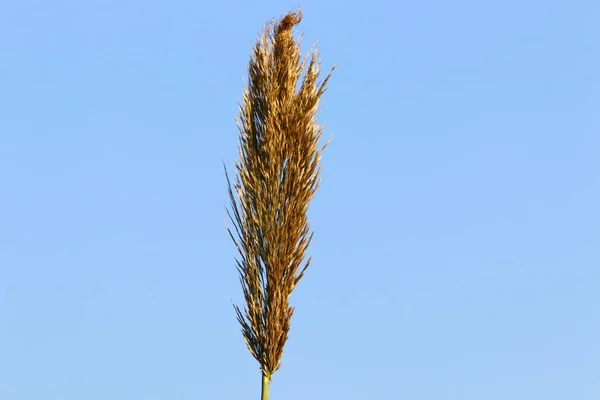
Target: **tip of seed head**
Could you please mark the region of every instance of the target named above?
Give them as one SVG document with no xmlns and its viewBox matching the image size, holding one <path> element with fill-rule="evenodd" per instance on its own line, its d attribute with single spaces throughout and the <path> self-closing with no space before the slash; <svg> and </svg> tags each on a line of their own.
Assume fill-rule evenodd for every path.
<svg viewBox="0 0 600 400">
<path fill-rule="evenodd" d="M 302 13 L 300 9 L 295 12 L 291 12 L 284 16 L 279 22 L 276 29 L 276 33 L 278 34 L 282 32 L 291 30 L 293 26 L 294 26 L 300 23 L 302 19 Z"/>
</svg>

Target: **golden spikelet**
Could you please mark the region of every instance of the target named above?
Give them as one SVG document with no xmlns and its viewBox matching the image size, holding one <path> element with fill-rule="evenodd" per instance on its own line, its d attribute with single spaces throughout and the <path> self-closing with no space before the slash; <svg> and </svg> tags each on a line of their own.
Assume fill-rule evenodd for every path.
<svg viewBox="0 0 600 400">
<path fill-rule="evenodd" d="M 320 159 L 324 147 L 318 147 L 324 129 L 316 123 L 316 115 L 319 102 L 331 73 L 320 84 L 318 55 L 315 47 L 305 58 L 301 57 L 300 42 L 292 36 L 292 28 L 302 20 L 302 13 L 298 11 L 289 13 L 277 22 L 268 24 L 253 49 L 248 70 L 248 80 L 236 120 L 240 134 L 240 160 L 236 164 L 236 181 L 232 184 L 226 172 L 231 208 L 227 211 L 234 228 L 228 230 L 238 250 L 237 267 L 246 305 L 243 311 L 234 305 L 245 341 L 252 355 L 260 364 L 264 379 L 270 380 L 273 373 L 279 370 L 294 308 L 289 305 L 290 295 L 311 262 L 304 258 L 312 237 L 307 218 L 308 207 L 319 185 Z"/>
</svg>

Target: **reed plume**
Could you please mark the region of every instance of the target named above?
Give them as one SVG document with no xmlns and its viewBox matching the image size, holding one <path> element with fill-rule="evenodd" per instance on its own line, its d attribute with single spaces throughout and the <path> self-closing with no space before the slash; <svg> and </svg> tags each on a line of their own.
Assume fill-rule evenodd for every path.
<svg viewBox="0 0 600 400">
<path fill-rule="evenodd" d="M 328 142 L 322 147 L 318 147 L 324 128 L 316 123 L 319 101 L 333 70 L 319 83 L 320 61 L 315 47 L 305 56 L 301 57 L 300 40 L 293 37 L 292 30 L 303 18 L 299 10 L 288 14 L 276 22 L 268 23 L 255 45 L 250 58 L 247 82 L 236 120 L 239 131 L 239 160 L 236 164 L 236 179 L 233 185 L 225 169 L 231 206 L 227 212 L 234 228 L 227 228 L 239 254 L 236 262 L 245 301 L 244 309 L 234 306 L 244 339 L 251 354 L 259 362 L 262 373 L 262 400 L 268 399 L 269 384 L 272 376 L 280 367 L 294 309 L 289 302 L 291 294 L 311 262 L 311 258 L 306 259 L 306 252 L 313 236 L 307 218 L 308 207 L 319 185 L 321 154 Z"/>
</svg>

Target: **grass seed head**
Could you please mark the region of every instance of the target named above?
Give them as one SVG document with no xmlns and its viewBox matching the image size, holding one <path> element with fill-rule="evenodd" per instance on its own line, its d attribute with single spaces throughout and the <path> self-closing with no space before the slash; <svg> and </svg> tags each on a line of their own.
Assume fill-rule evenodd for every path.
<svg viewBox="0 0 600 400">
<path fill-rule="evenodd" d="M 298 11 L 289 13 L 276 22 L 268 24 L 253 49 L 248 68 L 248 82 L 245 88 L 238 118 L 240 159 L 236 164 L 236 179 L 232 183 L 227 175 L 231 207 L 228 213 L 233 227 L 228 229 L 238 251 L 236 262 L 245 301 L 244 309 L 234 306 L 244 339 L 252 355 L 259 362 L 264 375 L 269 378 L 279 369 L 294 310 L 288 302 L 292 292 L 311 261 L 305 259 L 312 235 L 307 218 L 308 207 L 319 185 L 320 159 L 324 147 L 318 147 L 324 129 L 315 122 L 319 102 L 331 73 L 320 84 L 318 55 L 315 47 L 306 57 L 301 57 L 300 42 L 293 37 L 292 30 L 302 19 L 302 12 Z"/>
</svg>

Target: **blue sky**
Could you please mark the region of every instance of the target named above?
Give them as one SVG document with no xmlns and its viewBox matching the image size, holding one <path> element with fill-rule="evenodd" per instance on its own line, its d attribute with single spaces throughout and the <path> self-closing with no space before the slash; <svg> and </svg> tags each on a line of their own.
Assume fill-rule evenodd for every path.
<svg viewBox="0 0 600 400">
<path fill-rule="evenodd" d="M 296 311 L 281 370 L 273 377 L 272 399 L 536 399 L 595 400 L 600 398 L 600 206 L 600 54 L 598 50 L 600 4 L 596 1 L 517 1 L 489 2 L 460 0 L 451 2 L 302 2 L 305 51 L 318 37 L 324 71 L 339 63 L 324 99 L 320 120 L 333 140 L 323 157 L 322 186 L 309 211 L 315 237 L 310 252 L 314 261 L 292 298 Z M 235 399 L 260 397 L 260 372 L 244 346 L 231 303 L 242 301 L 233 259 L 235 252 L 224 227 L 226 188 L 221 161 L 231 167 L 237 156 L 236 116 L 252 44 L 266 21 L 297 7 L 297 2 L 85 0 L 81 1 L 2 0 L 0 12 L 0 398 L 8 400 Z"/>
</svg>

